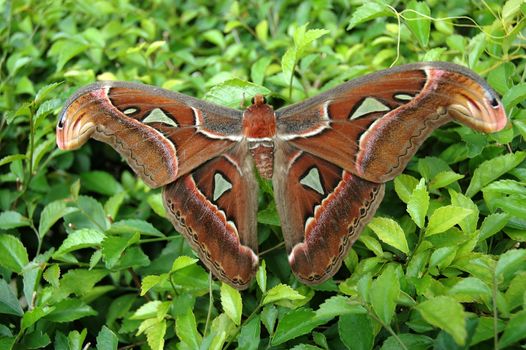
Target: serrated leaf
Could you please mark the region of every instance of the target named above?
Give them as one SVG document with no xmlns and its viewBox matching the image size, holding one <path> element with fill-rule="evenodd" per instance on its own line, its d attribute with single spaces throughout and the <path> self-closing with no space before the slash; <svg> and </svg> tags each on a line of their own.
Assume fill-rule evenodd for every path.
<svg viewBox="0 0 526 350">
<path fill-rule="evenodd" d="M 98 334 L 96 338 L 96 349 L 99 350 L 116 350 L 118 347 L 118 338 L 114 332 L 110 329 L 104 325 Z"/>
<path fill-rule="evenodd" d="M 266 88 L 253 83 L 247 82 L 236 78 L 225 81 L 220 84 L 214 86 L 204 97 L 208 101 L 229 107 L 239 107 L 244 100 L 249 100 L 256 95 L 268 95 L 271 91 Z"/>
<path fill-rule="evenodd" d="M 6 230 L 19 227 L 30 226 L 31 222 L 28 218 L 15 211 L 5 211 L 0 214 L 0 229 Z"/>
<path fill-rule="evenodd" d="M 510 277 L 520 270 L 526 267 L 526 250 L 522 249 L 513 249 L 504 253 L 500 256 L 495 268 L 495 274 L 496 278 L 502 280 Z"/>
<path fill-rule="evenodd" d="M 87 248 L 98 248 L 106 236 L 102 233 L 97 230 L 91 229 L 83 229 L 77 230 L 68 235 L 68 237 L 64 240 L 62 244 L 54 255 L 56 257 L 69 253 L 76 250 Z"/>
<path fill-rule="evenodd" d="M 474 172 L 474 173 L 466 193 L 467 197 L 472 197 L 488 184 L 514 168 L 522 162 L 526 157 L 526 152 L 518 152 L 495 157 L 483 162 Z"/>
<path fill-rule="evenodd" d="M 418 41 L 422 47 L 427 47 L 429 41 L 431 20 L 430 19 L 430 10 L 428 6 L 425 2 L 419 2 L 414 0 L 409 2 L 403 14 L 405 18 L 405 23 L 410 29 L 416 37 Z"/>
<path fill-rule="evenodd" d="M 315 312 L 310 309 L 305 309 L 301 308 L 301 309 L 292 310 L 283 316 L 278 323 L 275 334 L 272 338 L 271 344 L 274 346 L 278 345 L 302 335 L 309 333 L 318 325 L 325 323 L 323 319 L 319 319 L 314 316 L 316 316 Z"/>
<path fill-rule="evenodd" d="M 472 212 L 471 210 L 452 205 L 448 205 L 443 207 L 437 208 L 430 217 L 428 226 L 426 230 L 426 236 L 428 236 L 443 232 L 449 229 L 459 223 L 467 216 Z"/>
<path fill-rule="evenodd" d="M 264 325 L 269 333 L 269 334 L 273 335 L 276 322 L 278 315 L 278 310 L 276 306 L 271 304 L 270 305 L 266 305 L 263 309 L 261 313 L 261 320 Z"/>
<path fill-rule="evenodd" d="M 279 284 L 267 291 L 267 292 L 264 296 L 262 303 L 262 306 L 271 303 L 284 299 L 291 300 L 300 300 L 305 298 L 305 297 L 289 286 L 283 284 Z"/>
<path fill-rule="evenodd" d="M 337 295 L 327 299 L 321 304 L 316 312 L 316 317 L 320 319 L 324 319 L 329 320 L 337 316 L 358 313 L 367 313 L 367 310 L 363 306 L 347 297 L 341 295 Z"/>
<path fill-rule="evenodd" d="M 384 342 L 379 350 L 398 350 L 401 348 L 400 341 L 403 343 L 406 349 L 415 350 L 424 350 L 431 349 L 434 343 L 433 339 L 427 336 L 410 333 L 397 333 L 396 337 L 392 336 L 388 337 Z"/>
<path fill-rule="evenodd" d="M 126 219 L 113 223 L 108 231 L 110 233 L 139 233 L 142 235 L 147 235 L 157 237 L 164 237 L 164 234 L 155 228 L 153 225 L 146 221 L 137 219 Z"/>
<path fill-rule="evenodd" d="M 153 322 L 147 326 L 144 332 L 146 336 L 148 344 L 152 350 L 163 350 L 165 342 L 164 338 L 167 329 L 166 320 L 159 320 L 153 319 L 157 322 Z"/>
<path fill-rule="evenodd" d="M 29 262 L 27 250 L 19 239 L 11 235 L 5 234 L 0 234 L 0 266 L 4 267 L 18 274 L 21 274 L 23 269 Z"/>
<path fill-rule="evenodd" d="M 267 281 L 266 268 L 266 264 L 265 260 L 262 260 L 258 268 L 256 275 L 256 281 L 261 291 L 261 292 L 265 293 L 267 288 Z"/>
<path fill-rule="evenodd" d="M 492 297 L 492 291 L 488 285 L 481 280 L 475 277 L 466 277 L 454 285 L 448 292 L 449 295 L 456 297 L 458 301 L 467 302 L 489 302 Z"/>
<path fill-rule="evenodd" d="M 372 287 L 370 291 L 370 298 L 373 309 L 379 318 L 387 325 L 389 325 L 394 314 L 396 306 L 396 302 L 400 293 L 400 284 L 393 265 L 388 265 L 388 266 L 377 279 L 372 282 Z"/>
<path fill-rule="evenodd" d="M 17 160 L 21 160 L 26 158 L 26 155 L 22 154 L 13 154 L 4 157 L 0 159 L 0 166 L 5 165 Z"/>
<path fill-rule="evenodd" d="M 126 249 L 139 241 L 140 237 L 139 232 L 134 234 L 126 234 L 118 236 L 106 236 L 102 243 L 102 251 L 103 257 L 107 267 L 111 269 L 111 268 L 117 264 L 122 255 Z"/>
<path fill-rule="evenodd" d="M 34 324 L 39 320 L 50 313 L 56 309 L 52 306 L 38 306 L 30 310 L 24 313 L 24 314 L 21 321 L 21 329 L 24 330 L 30 327 Z"/>
<path fill-rule="evenodd" d="M 451 335 L 457 344 L 461 345 L 465 344 L 467 334 L 465 324 L 466 314 L 461 304 L 457 302 L 454 298 L 446 296 L 438 296 L 418 304 L 415 309 L 419 311 L 422 316 L 428 323 L 441 329 Z"/>
<path fill-rule="evenodd" d="M 220 291 L 221 299 L 221 303 L 223 310 L 228 317 L 233 321 L 236 326 L 240 325 L 242 313 L 242 301 L 240 292 L 232 287 L 225 283 L 222 283 Z"/>
<path fill-rule="evenodd" d="M 175 327 L 176 333 L 180 340 L 190 349 L 199 349 L 202 339 L 202 338 L 197 329 L 195 317 L 192 311 L 189 307 L 186 312 L 180 315 L 177 315 L 176 320 Z"/>
<path fill-rule="evenodd" d="M 186 256 L 178 256 L 174 261 L 170 270 L 170 272 L 174 272 L 194 264 L 198 262 L 200 260 Z"/>
<path fill-rule="evenodd" d="M 450 171 L 442 171 L 435 175 L 435 177 L 430 181 L 429 186 L 430 190 L 433 190 L 445 187 L 465 177 L 465 175 L 454 173 L 456 172 Z"/>
<path fill-rule="evenodd" d="M 419 182 L 417 179 L 412 176 L 405 174 L 401 174 L 394 179 L 394 184 L 395 190 L 398 196 L 404 203 L 408 203 L 415 188 Z"/>
<path fill-rule="evenodd" d="M 46 205 L 42 211 L 40 218 L 39 226 L 38 230 L 40 239 L 44 237 L 44 236 L 55 223 L 64 216 L 70 213 L 77 211 L 79 209 L 71 207 L 67 207 L 65 202 L 62 200 L 58 200 L 50 203 Z"/>
<path fill-rule="evenodd" d="M 44 280 L 50 283 L 53 287 L 58 288 L 59 284 L 60 272 L 60 268 L 58 264 L 53 264 L 48 267 L 47 267 L 42 276 L 43 276 Z"/>
<path fill-rule="evenodd" d="M 471 213 L 458 223 L 463 232 L 470 234 L 476 231 L 479 218 L 479 210 L 476 204 L 468 197 L 460 193 L 458 193 L 452 190 L 448 190 L 451 198 L 451 204 L 455 206 L 462 207 L 471 210 Z"/>
<path fill-rule="evenodd" d="M 54 310 L 50 313 L 43 317 L 49 321 L 61 323 L 70 322 L 86 317 L 96 315 L 97 313 L 92 307 L 86 304 L 82 301 L 78 299 L 66 299 L 54 305 Z"/>
<path fill-rule="evenodd" d="M 7 314 L 19 316 L 23 316 L 23 311 L 20 305 L 16 296 L 11 289 L 5 280 L 2 278 L 0 281 L 0 314 Z"/>
<path fill-rule="evenodd" d="M 168 274 L 163 274 L 159 275 L 152 275 L 146 276 L 142 279 L 141 286 L 141 291 L 140 295 L 143 296 L 152 288 L 158 284 L 163 282 L 167 280 L 169 278 Z"/>
<path fill-rule="evenodd" d="M 153 300 L 155 301 L 150 301 L 144 304 L 136 310 L 134 314 L 129 318 L 135 320 L 145 320 L 153 318 L 158 318 L 158 315 L 164 313 L 164 311 L 170 306 L 170 302 L 165 302 L 158 300 Z"/>
<path fill-rule="evenodd" d="M 425 184 L 425 180 L 423 177 L 413 190 L 407 203 L 407 211 L 413 220 L 419 228 L 423 228 L 425 224 L 425 220 L 429 206 L 430 198 Z"/>
<path fill-rule="evenodd" d="M 371 230 L 376 234 L 380 240 L 389 245 L 390 245 L 406 254 L 409 254 L 409 249 L 405 235 L 404 231 L 397 222 L 389 218 L 375 217 L 371 221 L 368 225 Z"/>
<path fill-rule="evenodd" d="M 370 317 L 365 314 L 350 314 L 341 316 L 338 322 L 338 328 L 339 336 L 344 345 L 349 349 L 358 350 L 371 350 L 373 347 L 374 339 L 373 326 Z"/>
<path fill-rule="evenodd" d="M 87 190 L 91 191 L 96 192 L 103 195 L 111 196 L 123 191 L 123 188 L 120 183 L 116 181 L 114 177 L 108 173 L 103 171 L 90 171 L 81 173 L 80 177 L 82 186 Z"/>
<path fill-rule="evenodd" d="M 392 16 L 393 14 L 385 4 L 377 2 L 366 2 L 352 13 L 351 19 L 347 27 L 347 31 L 353 28 L 357 25 L 371 20 L 377 18 L 387 16 Z"/>
<path fill-rule="evenodd" d="M 503 332 L 502 336 L 499 340 L 499 348 L 503 349 L 504 348 L 525 338 L 526 338 L 526 310 L 522 310 L 517 313 L 511 317 Z"/>
<path fill-rule="evenodd" d="M 39 104 L 43 101 L 48 98 L 49 94 L 52 92 L 62 84 L 63 83 L 59 82 L 57 83 L 53 83 L 46 85 L 41 88 L 40 88 L 35 97 L 35 104 Z"/>
<path fill-rule="evenodd" d="M 282 55 L 281 65 L 283 73 L 284 83 L 288 86 L 294 73 L 294 68 L 296 64 L 297 60 L 297 53 L 296 48 L 292 47 L 289 47 L 283 56 Z"/>
<path fill-rule="evenodd" d="M 502 99 L 502 102 L 506 110 L 507 111 L 511 111 L 517 104 L 522 102 L 522 101 L 526 100 L 526 83 L 522 83 L 513 86 L 507 90 Z"/>
<path fill-rule="evenodd" d="M 241 327 L 240 333 L 237 339 L 238 343 L 238 349 L 251 350 L 257 350 L 260 344 L 261 323 L 260 320 L 259 315 L 255 314 L 257 315 Z"/>
</svg>

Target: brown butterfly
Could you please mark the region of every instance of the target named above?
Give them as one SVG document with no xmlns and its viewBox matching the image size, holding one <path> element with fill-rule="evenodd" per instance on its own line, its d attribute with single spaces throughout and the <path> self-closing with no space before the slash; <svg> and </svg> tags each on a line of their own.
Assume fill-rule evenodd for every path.
<svg viewBox="0 0 526 350">
<path fill-rule="evenodd" d="M 501 130 L 507 123 L 505 112 L 495 92 L 478 76 L 468 69 L 449 63 L 432 62 L 407 65 L 385 70 L 353 80 L 305 101 L 274 111 L 259 94 L 245 111 L 230 109 L 174 92 L 140 84 L 119 82 L 99 82 L 83 88 L 70 98 L 60 115 L 57 127 L 57 144 L 62 149 L 76 149 L 91 138 L 108 143 L 120 153 L 145 183 L 154 188 L 163 186 L 164 206 L 176 230 L 182 233 L 207 267 L 221 280 L 239 289 L 247 288 L 258 266 L 257 245 L 257 182 L 254 165 L 262 177 L 272 180 L 290 265 L 299 280 L 307 284 L 319 284 L 334 275 L 348 251 L 379 206 L 384 193 L 384 183 L 400 174 L 421 144 L 435 128 L 454 120 L 480 131 L 491 132 Z"/>
</svg>

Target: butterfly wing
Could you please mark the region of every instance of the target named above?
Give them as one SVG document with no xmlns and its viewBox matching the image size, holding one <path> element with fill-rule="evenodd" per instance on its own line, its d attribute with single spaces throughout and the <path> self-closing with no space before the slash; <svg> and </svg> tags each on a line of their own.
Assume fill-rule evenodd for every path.
<svg viewBox="0 0 526 350">
<path fill-rule="evenodd" d="M 454 119 L 477 130 L 488 132 L 502 129 L 507 122 L 504 110 L 496 95 L 481 78 L 465 68 L 450 63 L 420 63 L 381 71 L 349 82 L 301 103 L 280 109 L 276 112 L 278 129 L 275 168 L 273 179 L 278 210 L 283 223 L 283 231 L 291 265 L 299 279 L 307 283 L 320 283 L 334 274 L 350 246 L 373 215 L 382 197 L 384 183 L 401 173 L 418 148 L 434 129 Z"/>
<path fill-rule="evenodd" d="M 70 98 L 60 115 L 57 127 L 57 144 L 62 149 L 76 149 L 92 138 L 107 143 L 119 152 L 137 174 L 151 187 L 159 187 L 171 182 L 212 158 L 233 147 L 240 138 L 241 126 L 241 112 L 209 103 L 178 93 L 141 84 L 117 82 L 100 82 L 85 87 Z"/>
<path fill-rule="evenodd" d="M 151 187 L 164 186 L 163 195 L 167 214 L 177 230 L 182 233 L 204 262 L 220 279 L 240 289 L 245 288 L 254 275 L 258 260 L 256 224 L 257 204 L 257 185 L 246 145 L 238 142 L 241 138 L 241 112 L 211 104 L 188 96 L 145 85 L 119 82 L 101 82 L 89 86 L 76 93 L 67 103 L 60 115 L 57 130 L 57 143 L 61 149 L 74 149 L 79 147 L 91 137 L 109 144 L 119 152 L 137 174 Z"/>
<path fill-rule="evenodd" d="M 164 204 L 170 219 L 177 230 L 183 234 L 208 268 L 220 279 L 239 289 L 245 289 L 256 272 L 258 262 L 257 251 L 257 226 L 256 222 L 257 206 L 257 184 L 251 160 L 247 155 L 247 148 L 243 145 L 239 145 L 227 153 L 211 159 L 193 171 L 165 187 L 163 192 Z"/>
</svg>

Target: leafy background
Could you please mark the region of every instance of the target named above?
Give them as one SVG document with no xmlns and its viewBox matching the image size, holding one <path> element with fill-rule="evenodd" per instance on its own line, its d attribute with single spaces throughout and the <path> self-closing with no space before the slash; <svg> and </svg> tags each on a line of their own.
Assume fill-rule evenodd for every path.
<svg viewBox="0 0 526 350">
<path fill-rule="evenodd" d="M 0 185 L 0 348 L 112 349 L 121 348 L 213 349 L 228 348 L 251 349 L 411 349 L 518 348 L 526 337 L 526 249 L 526 173 L 524 139 L 526 135 L 525 4 L 524 0 L 446 1 L 244 1 L 102 1 L 0 0 Z M 436 131 L 411 162 L 405 173 L 389 183 L 383 204 L 333 280 L 312 289 L 294 280 L 287 263 L 270 184 L 261 182 L 259 232 L 262 266 L 252 287 L 241 293 L 212 280 L 183 240 L 165 219 L 159 192 L 148 188 L 132 174 L 116 153 L 104 144 L 91 142 L 76 152 L 60 152 L 55 145 L 54 128 L 57 114 L 66 99 L 76 88 L 99 79 L 136 80 L 236 107 L 256 92 L 270 92 L 275 107 L 295 102 L 363 74 L 395 65 L 426 60 L 452 61 L 469 67 L 486 78 L 502 97 L 511 120 L 508 128 L 494 135 L 483 135 L 453 123 Z"/>
</svg>

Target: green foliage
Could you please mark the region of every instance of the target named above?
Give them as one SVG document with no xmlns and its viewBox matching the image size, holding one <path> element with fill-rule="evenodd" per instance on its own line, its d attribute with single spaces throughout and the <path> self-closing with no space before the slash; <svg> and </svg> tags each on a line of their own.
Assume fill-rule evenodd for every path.
<svg viewBox="0 0 526 350">
<path fill-rule="evenodd" d="M 518 348 L 526 336 L 526 192 L 525 187 L 526 87 L 524 35 L 526 7 L 523 0 L 453 1 L 288 1 L 228 2 L 149 1 L 143 2 L 0 0 L 0 309 L 0 349 L 85 348 L 222 349 L 345 349 Z M 252 286 L 242 293 L 212 280 L 183 239 L 165 219 L 159 191 L 149 189 L 131 173 L 115 152 L 95 141 L 72 153 L 56 149 L 54 131 L 56 116 L 68 96 L 79 87 L 102 78 L 144 82 L 238 108 L 255 94 L 271 95 L 275 106 L 296 102 L 358 76 L 394 65 L 432 59 L 463 63 L 486 78 L 502 98 L 510 119 L 509 128 L 488 137 L 456 124 L 437 129 L 403 173 L 387 186 L 385 200 L 373 221 L 353 247 L 336 277 L 320 286 L 306 287 L 294 280 L 286 259 L 270 184 L 260 182 L 259 238 L 262 263 Z"/>
</svg>

